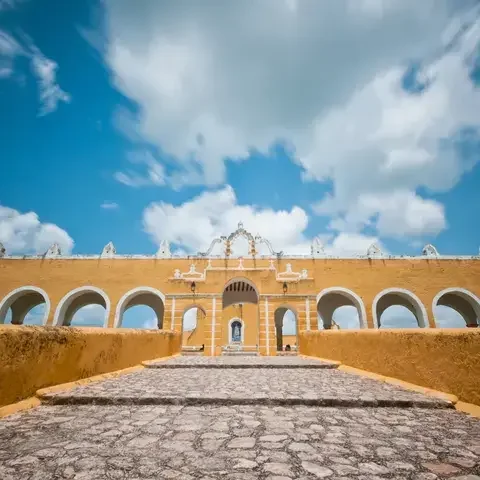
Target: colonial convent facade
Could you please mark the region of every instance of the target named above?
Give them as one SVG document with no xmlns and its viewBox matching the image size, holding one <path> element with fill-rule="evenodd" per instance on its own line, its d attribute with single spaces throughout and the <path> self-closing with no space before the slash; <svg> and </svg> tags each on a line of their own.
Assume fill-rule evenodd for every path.
<svg viewBox="0 0 480 480">
<path fill-rule="evenodd" d="M 252 236 L 240 223 L 237 230 L 228 236 L 214 239 L 208 251 L 189 257 L 172 256 L 167 242 L 163 242 L 156 256 L 119 256 L 110 242 L 99 256 L 63 256 L 55 244 L 42 256 L 10 256 L 0 244 L 0 323 L 4 322 L 10 308 L 13 324 L 22 324 L 27 313 L 35 306 L 45 304 L 44 325 L 69 326 L 75 312 L 90 303 L 105 307 L 105 328 L 121 328 L 124 313 L 134 305 L 147 305 L 155 311 L 159 328 L 182 331 L 184 314 L 191 308 L 198 308 L 196 329 L 188 333 L 188 345 L 203 345 L 205 355 L 217 355 L 232 345 L 241 345 L 265 355 L 274 355 L 284 342 L 282 338 L 282 324 L 285 311 L 290 310 L 295 314 L 297 331 L 319 329 L 318 317 L 325 328 L 331 328 L 333 312 L 340 306 L 349 305 L 357 308 L 360 328 L 379 328 L 382 324 L 382 313 L 391 305 L 401 305 L 413 312 L 420 328 L 436 328 L 435 305 L 446 305 L 461 313 L 467 327 L 478 327 L 480 315 L 480 257 L 441 256 L 432 245 L 427 245 L 418 257 L 385 256 L 374 244 L 364 256 L 338 258 L 326 255 L 319 240 L 315 238 L 309 256 L 291 256 L 275 251 L 267 239 Z M 248 242 L 249 254 L 243 257 L 232 257 L 232 246 L 241 237 Z M 221 255 L 213 255 L 215 248 L 221 248 Z M 263 248 L 268 254 L 259 254 Z"/>
</svg>

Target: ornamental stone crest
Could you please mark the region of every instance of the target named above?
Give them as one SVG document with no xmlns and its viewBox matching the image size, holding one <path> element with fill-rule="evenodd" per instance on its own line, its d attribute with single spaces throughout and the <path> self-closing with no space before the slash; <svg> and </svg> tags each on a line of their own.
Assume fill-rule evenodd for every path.
<svg viewBox="0 0 480 480">
<path fill-rule="evenodd" d="M 170 245 L 168 241 L 164 239 L 161 243 L 156 255 L 158 259 L 159 258 L 168 258 L 172 257 L 172 255 L 170 249 Z"/>
<path fill-rule="evenodd" d="M 47 251 L 45 255 L 45 257 L 50 258 L 54 257 L 61 256 L 61 250 L 60 246 L 56 243 L 54 243 Z"/>
<path fill-rule="evenodd" d="M 4 257 L 6 253 L 6 250 L 3 244 L 1 242 L 0 245 L 0 257 Z"/>
<path fill-rule="evenodd" d="M 314 258 L 325 256 L 325 252 L 324 247 L 322 243 L 318 237 L 314 237 L 311 247 L 311 253 Z"/>
<path fill-rule="evenodd" d="M 427 256 L 439 256 L 439 254 L 436 248 L 431 244 L 426 244 L 428 245 L 425 245 L 422 251 L 422 255 Z"/>
<path fill-rule="evenodd" d="M 210 255 L 215 245 L 219 243 L 223 244 L 225 257 L 230 257 L 232 254 L 232 247 L 236 240 L 240 237 L 247 239 L 249 246 L 248 255 L 255 257 L 258 253 L 257 246 L 261 244 L 266 245 L 271 255 L 282 256 L 284 252 L 275 252 L 270 242 L 257 234 L 255 237 L 245 229 L 242 222 L 238 222 L 238 228 L 228 236 L 221 236 L 214 239 L 211 243 L 209 249 L 205 252 L 199 252 L 198 255 L 204 257 Z"/>
<path fill-rule="evenodd" d="M 116 254 L 116 250 L 112 242 L 109 242 L 103 249 L 101 254 L 101 258 L 113 258 Z"/>
<path fill-rule="evenodd" d="M 379 248 L 377 244 L 374 243 L 368 248 L 367 253 L 367 257 L 371 258 L 374 257 L 378 257 L 382 256 L 382 252 L 380 248 Z"/>
</svg>

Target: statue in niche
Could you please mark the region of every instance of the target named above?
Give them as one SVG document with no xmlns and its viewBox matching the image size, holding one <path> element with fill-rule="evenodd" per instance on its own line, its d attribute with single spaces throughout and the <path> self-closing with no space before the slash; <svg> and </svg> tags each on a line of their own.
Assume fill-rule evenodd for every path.
<svg viewBox="0 0 480 480">
<path fill-rule="evenodd" d="M 238 321 L 234 321 L 231 326 L 232 330 L 232 342 L 235 343 L 241 342 L 241 329 L 242 327 L 240 322 Z"/>
</svg>

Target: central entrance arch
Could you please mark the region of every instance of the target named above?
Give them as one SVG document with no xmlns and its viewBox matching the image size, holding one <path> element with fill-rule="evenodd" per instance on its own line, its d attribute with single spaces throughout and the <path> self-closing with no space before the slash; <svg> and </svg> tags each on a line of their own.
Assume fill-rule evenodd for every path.
<svg viewBox="0 0 480 480">
<path fill-rule="evenodd" d="M 232 345 L 238 346 L 249 345 L 247 346 L 258 348 L 259 339 L 258 328 L 258 313 L 259 293 L 257 288 L 251 280 L 243 277 L 236 277 L 229 280 L 225 285 L 222 294 L 222 343 L 228 347 Z"/>
</svg>

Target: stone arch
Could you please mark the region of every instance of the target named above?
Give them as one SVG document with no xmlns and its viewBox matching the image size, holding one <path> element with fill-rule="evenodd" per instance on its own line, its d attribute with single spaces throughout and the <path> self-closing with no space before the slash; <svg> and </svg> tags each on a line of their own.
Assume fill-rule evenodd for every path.
<svg viewBox="0 0 480 480">
<path fill-rule="evenodd" d="M 329 329 L 332 325 L 333 315 L 336 309 L 343 306 L 352 306 L 356 308 L 358 314 L 359 324 L 359 328 L 368 328 L 366 311 L 364 303 L 360 296 L 351 290 L 343 287 L 336 286 L 323 289 L 317 296 L 316 301 L 317 311 L 323 322 L 324 328 Z"/>
<path fill-rule="evenodd" d="M 12 309 L 12 324 L 23 324 L 25 318 L 29 311 L 33 308 L 44 303 L 45 305 L 45 312 L 42 320 L 42 324 L 45 325 L 49 316 L 51 305 L 48 295 L 43 289 L 33 286 L 23 286 L 12 291 L 4 297 L 0 303 L 0 324 L 4 324 L 7 313 L 10 308 Z"/>
<path fill-rule="evenodd" d="M 184 308 L 182 315 L 181 331 L 182 333 L 182 345 L 191 346 L 199 346 L 205 344 L 204 331 L 205 326 L 204 321 L 206 317 L 206 310 L 203 305 L 196 303 L 191 304 Z M 195 324 L 192 330 L 185 330 L 185 315 L 193 309 L 197 309 L 197 315 L 195 319 Z"/>
<path fill-rule="evenodd" d="M 442 289 L 434 298 L 432 305 L 432 310 L 435 320 L 435 308 L 438 306 L 446 306 L 451 308 L 460 314 L 464 320 L 467 327 L 476 327 L 480 326 L 480 299 L 473 293 L 465 289 L 457 287 Z"/>
<path fill-rule="evenodd" d="M 276 307 L 274 313 L 274 319 L 276 342 L 276 348 L 278 352 L 283 350 L 283 335 L 284 318 L 287 311 L 292 311 L 295 317 L 295 329 L 296 345 L 298 345 L 298 313 L 296 308 L 289 304 L 283 304 Z"/>
<path fill-rule="evenodd" d="M 145 305 L 151 308 L 156 313 L 159 330 L 163 328 L 165 308 L 165 295 L 160 291 L 154 288 L 146 286 L 141 286 L 132 289 L 125 293 L 119 301 L 116 308 L 114 323 L 114 327 L 119 328 L 121 327 L 124 313 L 131 307 L 141 305 Z"/>
<path fill-rule="evenodd" d="M 240 343 L 244 344 L 245 334 L 245 325 L 244 320 L 238 317 L 234 317 L 229 320 L 228 325 L 228 334 L 229 344 L 232 344 L 234 340 L 233 339 L 233 330 L 235 322 L 240 324 L 241 333 L 240 331 L 241 337 Z"/>
<path fill-rule="evenodd" d="M 391 306 L 398 305 L 405 307 L 414 315 L 420 328 L 429 328 L 428 315 L 425 307 L 419 298 L 412 292 L 408 290 L 394 287 L 395 288 L 388 288 L 377 294 L 373 302 L 372 310 L 374 325 L 375 328 L 380 328 L 380 319 L 383 312 Z"/>
<path fill-rule="evenodd" d="M 250 280 L 244 277 L 234 277 L 227 282 L 224 287 L 222 293 L 222 305 L 224 309 L 233 304 L 246 303 L 258 304 L 259 298 L 259 293 L 255 284 Z"/>
<path fill-rule="evenodd" d="M 75 289 L 66 294 L 59 303 L 56 309 L 54 317 L 54 325 L 59 326 L 70 326 L 73 316 L 82 307 L 93 304 L 104 306 L 105 310 L 104 328 L 108 326 L 108 320 L 110 312 L 110 300 L 104 291 L 99 288 L 92 286 L 84 286 Z"/>
</svg>

